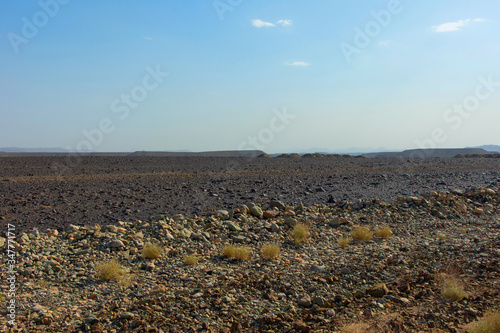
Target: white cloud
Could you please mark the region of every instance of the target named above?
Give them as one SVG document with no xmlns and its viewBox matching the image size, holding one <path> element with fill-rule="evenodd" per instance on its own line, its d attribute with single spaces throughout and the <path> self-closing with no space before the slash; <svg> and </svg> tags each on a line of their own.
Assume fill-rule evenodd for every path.
<svg viewBox="0 0 500 333">
<path fill-rule="evenodd" d="M 310 63 L 302 61 L 294 61 L 292 62 L 285 62 L 285 65 L 290 66 L 294 66 L 305 67 L 310 66 Z"/>
<path fill-rule="evenodd" d="M 382 40 L 384 41 L 380 41 L 377 43 L 380 47 L 381 46 L 385 47 L 390 45 L 390 41 L 388 40 Z"/>
<path fill-rule="evenodd" d="M 255 19 L 251 21 L 253 26 L 258 28 L 267 27 L 272 27 L 276 26 L 272 23 L 263 21 L 259 19 Z"/>
<path fill-rule="evenodd" d="M 291 20 L 280 20 L 276 22 L 278 23 L 277 24 L 281 25 L 281 26 L 285 27 L 289 26 L 293 24 L 293 21 Z"/>
<path fill-rule="evenodd" d="M 148 40 L 152 40 L 152 38 L 150 37 L 144 37 L 144 39 Z"/>
<path fill-rule="evenodd" d="M 446 32 L 457 31 L 464 27 L 465 26 L 473 22 L 482 22 L 485 20 L 480 18 L 475 18 L 477 19 L 473 19 L 459 20 L 460 21 L 446 23 L 432 27 L 435 32 Z"/>
</svg>

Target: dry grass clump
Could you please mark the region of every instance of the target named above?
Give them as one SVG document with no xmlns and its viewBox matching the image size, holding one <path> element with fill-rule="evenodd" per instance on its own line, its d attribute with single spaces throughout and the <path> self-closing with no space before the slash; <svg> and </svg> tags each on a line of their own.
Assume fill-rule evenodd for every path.
<svg viewBox="0 0 500 333">
<path fill-rule="evenodd" d="M 277 258 L 279 254 L 280 250 L 280 249 L 279 245 L 270 243 L 266 243 L 268 244 L 264 244 L 261 249 L 261 255 L 264 259 L 269 260 L 271 260 Z"/>
<path fill-rule="evenodd" d="M 341 333 L 363 333 L 374 332 L 374 331 L 370 326 L 369 324 L 365 323 L 354 323 L 346 325 L 341 329 Z"/>
<path fill-rule="evenodd" d="M 488 313 L 481 319 L 477 321 L 470 324 L 468 328 L 471 333 L 493 333 L 500 332 L 500 310 L 495 310 L 497 311 L 492 311 Z"/>
<path fill-rule="evenodd" d="M 380 228 L 375 231 L 375 235 L 379 238 L 387 239 L 388 238 L 392 235 L 392 231 L 390 227 L 386 226 L 381 228 Z"/>
<path fill-rule="evenodd" d="M 436 235 L 438 240 L 445 240 L 446 238 L 446 234 L 442 233 L 437 233 L 437 235 Z"/>
<path fill-rule="evenodd" d="M 250 257 L 251 249 L 247 247 L 243 246 L 237 246 L 230 244 L 226 244 L 222 250 L 222 254 L 226 257 L 233 259 L 238 259 L 242 260 L 249 259 Z"/>
<path fill-rule="evenodd" d="M 99 264 L 95 267 L 96 274 L 98 279 L 102 281 L 108 281 L 113 280 L 118 281 L 126 275 L 126 271 L 115 259 L 110 261 Z"/>
<path fill-rule="evenodd" d="M 453 301 L 459 301 L 468 296 L 463 287 L 463 286 L 455 277 L 447 275 L 443 275 L 441 278 L 442 284 L 443 286 L 441 291 L 443 296 L 447 299 Z"/>
<path fill-rule="evenodd" d="M 300 244 L 304 242 L 308 239 L 310 235 L 309 228 L 306 224 L 300 223 L 299 223 L 294 226 L 292 233 L 292 237 L 295 244 Z"/>
<path fill-rule="evenodd" d="M 198 259 L 198 257 L 194 255 L 188 255 L 184 257 L 184 262 L 188 265 L 193 265 L 197 263 Z"/>
<path fill-rule="evenodd" d="M 354 228 L 351 232 L 351 236 L 354 240 L 363 241 L 367 241 L 372 240 L 373 236 L 372 232 L 369 228 L 361 226 L 359 226 Z"/>
<path fill-rule="evenodd" d="M 142 252 L 145 258 L 150 259 L 155 259 L 160 257 L 162 252 L 162 248 L 159 246 L 155 244 L 151 243 L 146 243 L 143 248 Z"/>
<path fill-rule="evenodd" d="M 466 228 L 462 228 L 461 230 L 461 234 L 464 235 L 467 233 L 467 229 Z"/>
<path fill-rule="evenodd" d="M 344 248 L 348 246 L 350 242 L 350 238 L 348 237 L 341 237 L 337 240 L 337 244 L 342 248 Z"/>
</svg>

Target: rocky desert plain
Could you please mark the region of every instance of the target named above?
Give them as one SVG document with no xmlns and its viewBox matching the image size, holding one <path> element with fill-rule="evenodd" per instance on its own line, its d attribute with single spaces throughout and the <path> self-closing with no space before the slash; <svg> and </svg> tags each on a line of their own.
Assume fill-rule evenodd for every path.
<svg viewBox="0 0 500 333">
<path fill-rule="evenodd" d="M 500 159 L 490 158 L 454 158 L 408 159 L 310 155 L 306 157 L 293 156 L 248 158 L 210 157 L 84 156 L 69 164 L 65 157 L 0 157 L 0 252 L 2 256 L 0 279 L 0 331 L 5 332 L 498 332 L 500 293 Z"/>
</svg>

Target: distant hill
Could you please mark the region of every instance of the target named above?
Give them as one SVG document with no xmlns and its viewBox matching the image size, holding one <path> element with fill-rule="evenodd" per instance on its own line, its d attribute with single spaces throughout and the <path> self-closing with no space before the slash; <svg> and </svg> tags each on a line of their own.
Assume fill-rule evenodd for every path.
<svg viewBox="0 0 500 333">
<path fill-rule="evenodd" d="M 390 152 L 370 153 L 361 155 L 367 158 L 452 158 L 458 155 L 487 155 L 493 153 L 484 149 L 478 148 L 458 148 L 456 149 L 440 148 L 438 149 L 419 149 L 405 150 L 401 152 Z"/>
<path fill-rule="evenodd" d="M 147 151 L 125 152 L 99 152 L 81 153 L 64 151 L 62 152 L 54 152 L 52 151 L 48 152 L 32 151 L 28 150 L 24 151 L 8 151 L 4 152 L 0 150 L 0 157 L 18 157 L 41 156 L 65 156 L 70 155 L 93 156 L 130 156 L 163 157 L 194 157 L 198 156 L 203 157 L 236 157 L 253 158 L 265 153 L 263 151 L 257 150 L 227 151 L 192 152 L 159 152 Z"/>
<path fill-rule="evenodd" d="M 243 150 L 239 151 L 235 150 L 233 151 L 219 151 L 197 152 L 160 152 L 140 151 L 134 152 L 128 156 L 171 156 L 194 157 L 198 156 L 203 157 L 250 157 L 250 158 L 259 156 L 265 152 L 258 150 Z"/>
<path fill-rule="evenodd" d="M 62 148 L 24 148 L 10 147 L 6 147 L 4 148 L 0 148 L 0 152 L 13 153 L 65 153 L 69 152 L 69 151 Z"/>
<path fill-rule="evenodd" d="M 479 148 L 483 149 L 487 151 L 493 152 L 497 152 L 500 153 L 500 146 L 498 145 L 482 145 L 484 146 L 474 147 L 471 148 Z"/>
</svg>

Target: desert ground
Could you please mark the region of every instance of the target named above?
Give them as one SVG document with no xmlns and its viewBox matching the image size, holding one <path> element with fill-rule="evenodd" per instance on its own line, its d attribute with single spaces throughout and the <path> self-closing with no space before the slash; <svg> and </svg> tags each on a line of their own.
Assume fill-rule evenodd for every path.
<svg viewBox="0 0 500 333">
<path fill-rule="evenodd" d="M 0 157 L 0 219 L 2 224 L 0 250 L 4 258 L 1 271 L 0 330 L 16 332 L 475 332 L 473 324 L 500 306 L 500 168 L 498 159 L 478 158 L 421 159 L 375 159 L 347 157 L 297 158 L 155 157 L 93 156 L 69 160 L 63 157 Z M 15 258 L 15 325 L 8 324 L 10 283 L 6 261 L 10 254 Z M 16 227 L 8 235 L 8 226 Z"/>
</svg>

